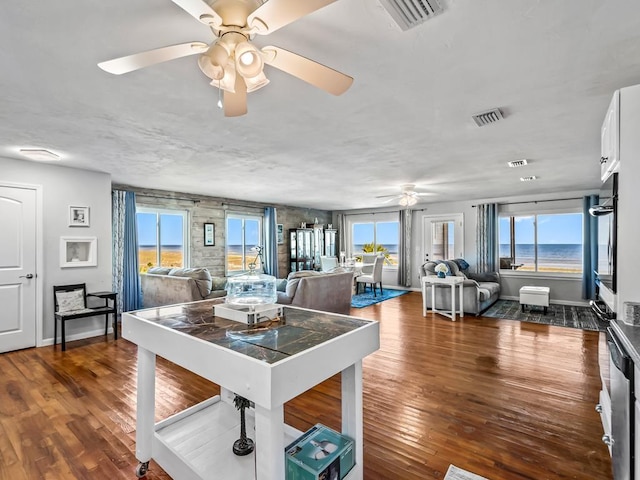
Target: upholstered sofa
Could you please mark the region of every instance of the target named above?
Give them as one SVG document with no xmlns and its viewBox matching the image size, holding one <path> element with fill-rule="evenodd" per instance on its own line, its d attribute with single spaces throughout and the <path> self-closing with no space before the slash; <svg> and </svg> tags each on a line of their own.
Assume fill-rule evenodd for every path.
<svg viewBox="0 0 640 480">
<path fill-rule="evenodd" d="M 488 308 L 500 298 L 500 277 L 498 272 L 480 273 L 468 272 L 468 263 L 461 259 L 443 260 L 429 261 L 422 265 L 422 275 L 437 275 L 435 268 L 438 263 L 445 263 L 450 271 L 446 274 L 466 277 L 462 284 L 463 292 L 463 309 L 465 313 L 479 314 Z M 451 310 L 451 287 L 447 285 L 435 285 L 435 301 L 437 309 L 446 310 Z M 431 308 L 432 300 L 431 291 L 432 285 L 428 285 L 426 295 L 427 307 Z M 456 292 L 456 301 L 459 296 Z"/>
<path fill-rule="evenodd" d="M 182 268 L 152 267 L 144 274 L 140 274 L 143 304 L 144 308 L 154 307 L 221 297 L 226 296 L 226 277 L 212 277 L 207 268 Z"/>
<path fill-rule="evenodd" d="M 277 291 L 278 299 L 276 303 L 342 314 L 350 314 L 353 280 L 353 272 L 345 271 L 327 272 L 305 271 L 298 271 L 289 274 L 284 292 Z"/>
</svg>

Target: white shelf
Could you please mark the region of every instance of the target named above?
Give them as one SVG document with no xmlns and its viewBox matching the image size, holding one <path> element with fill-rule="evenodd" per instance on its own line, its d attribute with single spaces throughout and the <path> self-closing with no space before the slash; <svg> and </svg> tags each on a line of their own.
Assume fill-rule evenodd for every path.
<svg viewBox="0 0 640 480">
<path fill-rule="evenodd" d="M 232 445 L 240 436 L 240 416 L 239 411 L 216 396 L 164 420 L 156 424 L 153 442 L 154 460 L 170 475 L 176 479 L 197 480 L 209 478 L 219 478 L 227 480 L 251 480 L 256 478 L 255 467 L 255 453 L 245 456 L 236 456 L 232 450 Z M 288 445 L 304 433 L 285 424 L 284 443 Z M 247 436 L 255 441 L 255 424 L 251 408 L 246 413 L 246 424 Z M 356 466 L 345 479 L 355 479 Z"/>
</svg>

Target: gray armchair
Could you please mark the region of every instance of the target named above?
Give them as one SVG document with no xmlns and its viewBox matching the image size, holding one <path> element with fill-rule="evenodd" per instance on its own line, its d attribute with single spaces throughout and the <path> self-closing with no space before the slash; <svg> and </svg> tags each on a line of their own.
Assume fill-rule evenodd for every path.
<svg viewBox="0 0 640 480">
<path fill-rule="evenodd" d="M 460 276 L 464 276 L 466 279 L 459 288 L 463 288 L 463 309 L 465 313 L 479 314 L 488 308 L 499 299 L 500 293 L 500 276 L 498 272 L 478 273 L 471 273 L 466 270 L 461 270 L 459 264 L 467 265 L 466 262 L 462 263 L 459 258 L 455 260 L 443 260 L 429 261 L 422 265 L 422 275 L 437 275 L 435 268 L 438 263 L 444 263 L 448 266 L 450 275 Z M 432 308 L 431 301 L 431 288 L 436 288 L 435 295 L 436 308 L 440 310 L 451 310 L 451 297 L 449 285 L 428 285 L 426 299 L 428 308 Z"/>
</svg>

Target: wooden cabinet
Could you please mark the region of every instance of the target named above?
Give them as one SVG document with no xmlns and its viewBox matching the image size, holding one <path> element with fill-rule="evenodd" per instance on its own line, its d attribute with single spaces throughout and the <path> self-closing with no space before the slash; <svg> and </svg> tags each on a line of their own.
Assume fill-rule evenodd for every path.
<svg viewBox="0 0 640 480">
<path fill-rule="evenodd" d="M 337 230 L 333 229 L 325 229 L 324 228 L 300 228 L 290 229 L 290 272 L 298 271 L 318 269 L 320 265 L 320 256 L 337 256 Z"/>
<path fill-rule="evenodd" d="M 614 93 L 601 128 L 601 156 L 600 160 L 601 170 L 601 179 L 603 183 L 610 174 L 618 170 L 620 157 L 619 152 L 619 125 L 620 103 L 620 92 L 619 90 Z"/>
<path fill-rule="evenodd" d="M 290 230 L 290 272 L 305 270 L 312 270 L 314 267 L 314 258 L 316 253 L 315 244 L 316 235 L 313 228 L 298 228 Z"/>
<path fill-rule="evenodd" d="M 324 251 L 323 255 L 328 256 L 338 256 L 337 237 L 337 230 L 333 229 L 324 229 Z"/>
</svg>

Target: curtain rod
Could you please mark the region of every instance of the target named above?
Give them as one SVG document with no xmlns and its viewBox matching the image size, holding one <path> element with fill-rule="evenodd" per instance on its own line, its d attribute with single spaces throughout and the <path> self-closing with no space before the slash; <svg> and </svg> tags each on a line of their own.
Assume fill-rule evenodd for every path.
<svg viewBox="0 0 640 480">
<path fill-rule="evenodd" d="M 171 200 L 186 201 L 193 202 L 194 204 L 202 202 L 201 201 L 201 200 L 190 198 L 177 197 L 157 195 L 139 193 L 134 191 L 136 195 L 136 197 L 149 198 L 155 198 L 167 200 Z"/>
<path fill-rule="evenodd" d="M 522 201 L 520 202 L 511 202 L 501 203 L 499 202 L 496 204 L 501 205 L 513 205 L 520 204 L 535 203 L 533 204 L 548 202 L 553 202 L 573 200 L 582 200 L 583 197 L 574 197 L 572 198 L 553 199 L 543 200 Z M 472 205 L 472 208 L 476 208 L 478 206 L 476 205 Z"/>
</svg>

